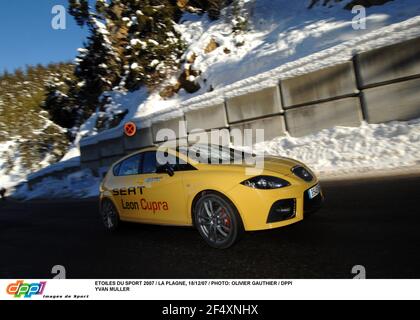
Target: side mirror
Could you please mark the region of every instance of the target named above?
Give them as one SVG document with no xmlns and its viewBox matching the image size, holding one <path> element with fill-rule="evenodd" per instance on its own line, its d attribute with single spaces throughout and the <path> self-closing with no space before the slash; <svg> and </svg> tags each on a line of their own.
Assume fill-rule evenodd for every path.
<svg viewBox="0 0 420 320">
<path fill-rule="evenodd" d="M 174 176 L 175 173 L 173 168 L 169 163 L 162 165 L 157 168 L 156 172 L 159 173 L 167 173 L 170 177 Z"/>
</svg>

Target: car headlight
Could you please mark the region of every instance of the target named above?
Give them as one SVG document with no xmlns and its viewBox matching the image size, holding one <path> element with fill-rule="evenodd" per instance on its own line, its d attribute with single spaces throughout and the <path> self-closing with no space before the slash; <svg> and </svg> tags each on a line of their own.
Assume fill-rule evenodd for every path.
<svg viewBox="0 0 420 320">
<path fill-rule="evenodd" d="M 309 182 L 313 180 L 314 178 L 312 174 L 304 167 L 300 165 L 298 165 L 294 167 L 290 170 L 294 173 L 293 174 L 297 176 L 303 180 L 307 182 Z"/>
<path fill-rule="evenodd" d="M 258 176 L 251 178 L 240 183 L 246 186 L 257 189 L 276 189 L 288 186 L 291 184 L 289 182 L 283 179 L 277 177 L 269 176 Z"/>
</svg>

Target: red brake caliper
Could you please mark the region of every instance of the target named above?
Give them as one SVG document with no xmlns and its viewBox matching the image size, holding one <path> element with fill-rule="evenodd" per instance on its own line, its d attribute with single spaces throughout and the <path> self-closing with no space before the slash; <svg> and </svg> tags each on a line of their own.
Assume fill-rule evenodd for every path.
<svg viewBox="0 0 420 320">
<path fill-rule="evenodd" d="M 226 227 L 230 227 L 230 220 L 228 216 L 225 211 L 225 207 L 224 209 L 223 207 L 221 211 L 223 216 L 224 216 L 223 220 L 224 224 Z"/>
</svg>

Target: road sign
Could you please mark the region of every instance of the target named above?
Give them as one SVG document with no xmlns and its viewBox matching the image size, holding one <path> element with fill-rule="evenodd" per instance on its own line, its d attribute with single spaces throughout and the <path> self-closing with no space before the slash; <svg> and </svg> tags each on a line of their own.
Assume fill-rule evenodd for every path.
<svg viewBox="0 0 420 320">
<path fill-rule="evenodd" d="M 124 125 L 124 132 L 126 136 L 131 137 L 135 135 L 137 130 L 136 124 L 132 122 L 129 122 Z"/>
</svg>

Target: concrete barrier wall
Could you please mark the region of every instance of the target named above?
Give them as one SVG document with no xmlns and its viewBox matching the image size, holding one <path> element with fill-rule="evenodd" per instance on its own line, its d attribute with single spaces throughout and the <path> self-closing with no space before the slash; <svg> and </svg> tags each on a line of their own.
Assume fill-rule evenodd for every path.
<svg viewBox="0 0 420 320">
<path fill-rule="evenodd" d="M 204 143 L 221 144 L 229 144 L 230 140 L 230 134 L 229 129 L 225 128 L 222 129 L 210 131 L 197 131 L 189 133 L 188 138 L 188 144 Z"/>
<path fill-rule="evenodd" d="M 120 156 L 114 156 L 101 158 L 100 163 L 100 168 L 104 168 L 104 167 L 108 168 L 113 164 L 119 160 L 124 156 L 122 155 Z"/>
<path fill-rule="evenodd" d="M 149 128 L 146 128 L 138 129 L 136 133 L 133 137 L 124 136 L 124 147 L 126 152 L 136 151 L 135 150 L 153 145 L 153 139 L 152 130 L 149 126 Z"/>
<path fill-rule="evenodd" d="M 275 114 L 282 112 L 282 108 L 279 88 L 277 87 L 268 88 L 260 91 L 250 93 L 240 96 L 226 99 L 226 103 L 228 119 L 229 123 L 234 123 Z"/>
<path fill-rule="evenodd" d="M 186 138 L 187 136 L 187 130 L 184 117 L 178 117 L 176 118 L 164 121 L 153 123 L 152 126 L 153 141 L 157 143 L 162 142 L 164 142 L 163 141 L 162 137 L 158 138 L 158 132 L 161 130 L 165 129 L 169 129 L 175 132 L 176 136 L 176 138 Z"/>
<path fill-rule="evenodd" d="M 119 156 L 124 155 L 125 150 L 124 147 L 124 138 L 125 137 L 121 136 L 120 137 L 107 140 L 99 141 L 99 145 L 100 153 L 101 158 L 113 156 Z"/>
<path fill-rule="evenodd" d="M 80 146 L 81 158 L 81 162 L 87 162 L 100 159 L 100 152 L 99 147 L 97 143 L 93 144 L 83 145 Z"/>
<path fill-rule="evenodd" d="M 281 81 L 281 86 L 284 104 L 283 108 L 287 109 L 297 105 L 307 104 L 312 102 L 341 97 L 358 93 L 358 92 L 353 64 L 350 60 L 349 62 L 326 68 L 300 76 Z"/>
<path fill-rule="evenodd" d="M 359 80 L 362 88 L 387 82 L 398 79 L 420 75 L 420 37 L 412 40 L 407 41 L 397 44 L 362 53 L 356 56 L 355 60 L 359 74 Z"/>
<path fill-rule="evenodd" d="M 235 145 L 247 145 L 247 142 L 251 141 L 249 137 L 250 136 L 246 137 L 246 130 L 252 133 L 252 143 L 255 143 L 258 136 L 257 129 L 263 129 L 264 131 L 263 136 L 264 140 L 270 140 L 278 136 L 282 136 L 286 132 L 285 127 L 284 115 L 279 115 L 277 116 L 271 117 L 252 121 L 231 125 L 232 139 L 232 143 Z M 239 130 L 243 138 L 243 142 L 235 141 L 234 136 L 235 138 L 234 130 Z"/>
<path fill-rule="evenodd" d="M 420 79 L 414 79 L 410 80 L 363 90 L 363 98 L 366 118 L 369 123 L 379 123 L 394 120 L 407 120 L 420 117 Z"/>
<path fill-rule="evenodd" d="M 362 119 L 362 115 L 359 97 L 347 98 L 321 103 L 288 110 L 286 111 L 285 115 L 288 132 L 293 136 L 299 137 L 319 131 L 323 129 L 330 128 L 338 125 L 343 126 L 360 126 Z"/>
<path fill-rule="evenodd" d="M 219 105 L 207 107 L 208 108 L 201 108 L 197 110 L 193 110 L 185 113 L 185 117 L 187 122 L 187 126 L 188 134 L 194 130 L 199 129 L 207 130 L 219 128 L 224 128 L 228 127 L 225 106 L 224 104 L 219 104 Z"/>
</svg>

